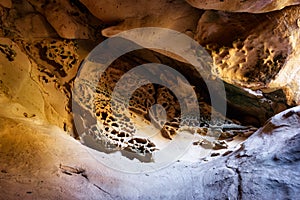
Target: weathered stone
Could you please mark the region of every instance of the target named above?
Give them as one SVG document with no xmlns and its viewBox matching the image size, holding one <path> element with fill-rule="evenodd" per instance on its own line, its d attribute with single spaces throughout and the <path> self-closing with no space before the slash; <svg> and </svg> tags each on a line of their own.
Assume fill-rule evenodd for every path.
<svg viewBox="0 0 300 200">
<path fill-rule="evenodd" d="M 0 38 L 0 94 L 6 99 L 4 102 L 9 101 L 13 102 L 11 107 L 15 107 L 12 113 L 14 115 L 43 120 L 47 123 L 53 124 L 58 126 L 66 131 L 72 130 L 71 99 L 71 88 L 72 80 L 76 75 L 80 61 L 86 54 L 79 56 L 77 52 L 77 48 L 75 43 L 71 41 L 66 41 L 59 39 L 39 39 L 35 38 L 34 42 L 28 38 L 30 42 L 18 39 L 16 43 L 7 38 Z M 85 48 L 83 46 L 81 50 Z"/>
<path fill-rule="evenodd" d="M 119 23 L 118 25 L 107 28 L 101 31 L 103 35 L 109 37 L 114 35 L 122 31 L 140 27 L 159 27 L 168 28 L 189 34 L 195 30 L 196 21 L 199 19 L 201 12 L 193 8 L 185 2 L 177 0 L 173 1 L 163 0 L 156 1 L 155 3 L 145 0 L 137 2 L 133 0 L 126 1 L 114 0 L 113 1 L 109 0 L 100 1 L 96 0 L 80 0 L 89 10 L 90 12 L 101 20 L 107 23 Z"/>
<path fill-rule="evenodd" d="M 32 39 L 52 37 L 56 37 L 58 36 L 56 32 L 45 19 L 42 15 L 38 14 L 31 14 L 33 13 L 26 15 L 18 19 L 16 19 L 15 24 L 16 28 L 23 36 L 24 37 L 28 39 Z"/>
<path fill-rule="evenodd" d="M 18 119 L 0 118 L 0 155 L 1 167 L 0 198 L 7 199 L 24 198 L 73 199 L 85 198 L 90 199 L 202 199 L 281 199 L 286 198 L 297 199 L 300 189 L 299 141 L 300 117 L 300 106 L 279 114 L 271 119 L 265 126 L 253 135 L 237 150 L 210 162 L 198 161 L 193 162 L 180 160 L 163 169 L 145 174 L 130 174 L 113 170 L 108 166 L 103 165 L 101 161 L 112 159 L 111 155 L 87 149 L 76 141 L 57 128 L 49 125 L 42 125 Z"/>
<path fill-rule="evenodd" d="M 12 6 L 12 1 L 10 0 L 0 0 L 0 6 L 6 7 L 7 8 L 11 8 Z"/>
<path fill-rule="evenodd" d="M 191 4 L 193 6 L 201 9 L 210 10 L 219 10 L 223 11 L 240 12 L 259 13 L 263 13 L 283 9 L 283 8 L 288 6 L 300 4 L 300 0 L 263 0 L 265 1 L 257 0 L 225 0 L 212 0 L 208 1 L 202 0 L 187 0 L 187 2 Z"/>
<path fill-rule="evenodd" d="M 280 11 L 264 14 L 256 15 L 241 13 L 232 13 L 217 11 L 206 11 L 199 20 L 197 32 L 195 39 L 208 48 L 212 53 L 214 61 L 213 71 L 226 82 L 255 90 L 259 89 L 265 93 L 276 90 L 281 88 L 286 92 L 286 96 L 291 106 L 295 100 L 299 104 L 299 92 L 300 84 L 297 75 L 299 76 L 299 71 L 297 65 L 299 58 L 299 29 L 297 26 L 297 22 L 299 15 L 299 6 L 293 6 Z M 223 27 L 226 22 L 226 29 Z"/>
<path fill-rule="evenodd" d="M 7 38 L 0 38 L 0 96 L 6 100 L 3 102 L 11 102 L 12 111 L 4 114 L 15 116 L 23 116 L 25 112 L 27 116 L 32 117 L 36 119 L 45 119 L 44 107 L 45 105 L 44 100 L 38 86 L 30 76 L 31 64 L 26 54 L 23 53 L 16 43 Z"/>
<path fill-rule="evenodd" d="M 156 26 L 174 29 L 194 37 L 199 15 L 203 13 L 184 2 L 161 0 L 154 3 L 149 1 L 105 1 L 81 0 L 88 10 L 78 0 L 72 1 L 39 1 L 35 0 L 15 1 L 10 7 L 10 1 L 0 0 L 0 49 L 0 199 L 286 199 L 297 199 L 300 192 L 300 131 L 300 106 L 290 109 L 273 117 L 261 128 L 249 137 L 246 133 L 226 141 L 229 150 L 215 150 L 200 159 L 201 147 L 192 145 L 193 151 L 187 150 L 187 157 L 177 158 L 168 166 L 148 173 L 132 174 L 117 171 L 103 161 L 126 159 L 130 162 L 140 162 L 136 159 L 130 160 L 123 156 L 118 157 L 114 154 L 108 154 L 87 148 L 65 133 L 72 132 L 71 91 L 78 68 L 82 60 L 100 40 L 95 34 L 102 23 L 90 14 L 89 10 L 96 16 L 107 24 L 102 32 L 107 37 L 124 30 L 137 27 Z M 199 21 L 196 39 L 211 51 L 216 65 L 214 71 L 230 83 L 225 83 L 228 106 L 228 117 L 249 124 L 260 126 L 270 117 L 279 112 L 288 108 L 286 97 L 292 103 L 300 99 L 299 66 L 299 6 L 294 6 L 275 12 L 256 15 L 244 13 L 231 13 L 220 11 L 206 11 Z M 149 50 L 128 53 L 113 63 L 128 70 L 138 65 L 146 63 L 160 63 L 171 66 L 187 78 L 190 83 L 201 89 L 201 100 L 207 100 L 209 96 L 205 84 L 191 65 Z M 230 10 L 243 9 L 261 12 L 293 4 L 298 1 L 251 1 L 243 1 L 239 4 L 225 0 L 219 4 L 231 5 Z M 86 127 L 90 125 L 96 120 L 84 113 Z M 98 40 L 65 40 L 61 38 L 90 38 Z M 238 4 L 248 7 L 237 8 Z M 231 84 L 250 88 L 244 89 Z M 240 147 L 241 140 L 246 140 Z M 260 89 L 255 92 L 249 89 Z M 184 88 L 175 88 L 180 91 Z"/>
<path fill-rule="evenodd" d="M 71 3 L 68 1 L 61 0 L 53 1 L 49 1 L 51 2 L 45 0 L 41 1 L 33 0 L 28 0 L 35 8 L 38 11 L 43 15 L 44 15 L 47 20 L 52 26 L 56 30 L 60 37 L 68 39 L 85 39 L 94 38 L 95 31 L 92 26 L 94 22 L 99 25 L 101 23 L 91 16 L 88 12 L 84 11 L 80 4 Z"/>
<path fill-rule="evenodd" d="M 226 164 L 229 168 L 235 169 L 239 177 L 239 183 L 240 189 L 239 196 L 243 199 L 251 199 L 255 198 L 262 199 L 279 199 L 288 198 L 295 199 L 299 191 L 300 185 L 299 173 L 300 171 L 299 155 L 300 139 L 300 134 L 299 130 L 300 126 L 300 106 L 287 110 L 275 116 L 267 122 L 263 128 L 249 138 L 247 140 L 242 146 L 240 150 L 231 155 Z"/>
</svg>

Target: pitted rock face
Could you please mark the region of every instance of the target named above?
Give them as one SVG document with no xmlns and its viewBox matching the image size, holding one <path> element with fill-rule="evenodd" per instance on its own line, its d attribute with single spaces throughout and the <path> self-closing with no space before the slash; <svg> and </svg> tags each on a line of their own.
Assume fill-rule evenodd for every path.
<svg viewBox="0 0 300 200">
<path fill-rule="evenodd" d="M 35 81 L 40 84 L 42 89 L 45 93 L 45 98 L 50 105 L 44 107 L 47 114 L 47 117 L 50 122 L 57 125 L 67 131 L 71 130 L 72 125 L 72 121 L 69 116 L 71 112 L 70 97 L 71 99 L 71 87 L 73 79 L 77 72 L 80 61 L 80 57 L 78 53 L 78 47 L 76 41 L 57 39 L 59 38 L 46 39 L 36 39 L 29 42 L 21 39 L 17 41 L 29 57 L 32 63 L 32 76 L 36 79 Z M 85 95 L 90 95 L 87 91 Z"/>
<path fill-rule="evenodd" d="M 199 105 L 201 116 L 195 116 L 192 114 L 181 118 L 181 108 L 178 99 L 170 89 L 164 86 L 148 82 L 147 78 L 133 73 L 130 77 L 125 84 L 117 84 L 126 72 L 111 66 L 102 73 L 98 81 L 99 72 L 89 72 L 87 77 L 82 79 L 75 96 L 76 100 L 82 107 L 90 112 L 92 116 L 96 118 L 97 123 L 91 128 L 87 127 L 85 133 L 79 133 L 82 138 L 89 136 L 93 138 L 106 149 L 111 152 L 118 150 L 125 152 L 129 152 L 135 154 L 137 159 L 141 158 L 150 157 L 149 161 L 151 161 L 151 153 L 159 150 L 154 137 L 141 136 L 137 134 L 136 122 L 135 118 L 141 118 L 144 123 L 153 126 L 160 131 L 161 136 L 167 141 L 172 140 L 176 134 L 180 134 L 181 131 L 188 131 L 192 134 L 196 134 L 203 138 L 199 141 L 195 141 L 193 144 L 216 150 L 228 147 L 225 141 L 213 141 L 204 138 L 211 136 L 217 140 L 220 136 L 222 140 L 224 140 L 246 132 L 245 130 L 249 131 L 249 127 L 240 126 L 238 122 L 234 123 L 231 119 L 226 119 L 224 125 L 220 114 L 220 121 L 217 119 L 211 120 L 210 112 L 212 108 L 204 102 L 200 101 Z M 178 81 L 180 79 L 169 74 L 169 79 Z M 134 91 L 127 100 L 127 91 Z M 137 84 L 142 85 L 136 89 Z M 186 102 L 190 102 L 188 98 Z"/>
<path fill-rule="evenodd" d="M 267 13 L 256 14 L 246 13 L 238 13 L 210 10 L 204 12 L 198 23 L 197 32 L 194 38 L 202 45 L 207 47 L 211 53 L 214 64 L 212 69 L 215 74 L 228 83 L 261 92 L 265 94 L 280 89 L 284 89 L 288 105 L 295 105 L 299 100 L 299 79 L 294 77 L 299 76 L 297 64 L 299 59 L 299 31 L 298 20 L 300 11 L 299 5 L 287 7 L 281 10 Z M 272 1 L 257 2 L 253 1 L 245 1 L 240 4 L 254 3 L 258 5 L 268 4 L 276 6 L 278 4 L 271 4 Z M 219 5 L 223 4 L 232 5 L 231 1 L 218 2 Z M 204 5 L 204 2 L 194 1 Z M 244 8 L 254 9 L 249 6 Z M 211 3 L 207 4 L 217 6 Z"/>
</svg>

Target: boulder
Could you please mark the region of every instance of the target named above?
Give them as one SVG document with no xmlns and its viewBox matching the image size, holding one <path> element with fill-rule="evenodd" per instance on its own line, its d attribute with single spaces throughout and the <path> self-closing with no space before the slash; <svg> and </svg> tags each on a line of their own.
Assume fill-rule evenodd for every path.
<svg viewBox="0 0 300 200">
<path fill-rule="evenodd" d="M 12 1 L 10 0 L 0 0 L 0 6 L 2 6 L 6 8 L 11 8 L 12 6 Z"/>
<path fill-rule="evenodd" d="M 50 2 L 45 0 L 41 1 L 32 0 L 28 0 L 33 7 L 44 16 L 51 25 L 56 31 L 60 37 L 68 39 L 85 39 L 94 38 L 95 30 L 93 23 L 99 25 L 102 24 L 88 13 L 85 9 L 78 1 L 72 2 L 61 0 Z"/>
<path fill-rule="evenodd" d="M 299 95 L 299 88 L 300 84 L 298 79 L 299 73 L 297 66 L 299 59 L 299 36 L 300 30 L 298 26 L 299 6 L 292 6 L 279 11 L 263 14 L 256 15 L 244 13 L 232 13 L 220 11 L 206 11 L 200 18 L 195 38 L 200 44 L 205 45 L 212 55 L 214 62 L 214 66 L 212 70 L 222 79 L 229 83 L 254 90 L 259 90 L 266 93 L 279 89 L 283 89 L 290 105 L 300 102 Z"/>
</svg>

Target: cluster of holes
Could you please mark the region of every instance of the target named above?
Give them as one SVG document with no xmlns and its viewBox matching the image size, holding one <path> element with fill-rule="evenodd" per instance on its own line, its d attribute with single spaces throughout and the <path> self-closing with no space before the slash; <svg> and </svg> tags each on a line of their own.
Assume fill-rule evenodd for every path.
<svg viewBox="0 0 300 200">
<path fill-rule="evenodd" d="M 51 60 L 58 64 L 62 67 L 65 72 L 69 71 L 72 68 L 78 63 L 78 59 L 79 59 L 77 52 L 77 44 L 72 41 L 65 40 L 63 41 L 58 40 L 54 40 L 49 43 L 50 42 L 45 42 L 41 44 L 44 49 L 48 60 Z"/>
<path fill-rule="evenodd" d="M 144 154 L 147 153 L 151 153 L 156 150 L 156 145 L 154 143 L 147 139 L 143 138 L 133 138 L 128 141 L 129 145 L 131 151 L 138 153 Z"/>
<path fill-rule="evenodd" d="M 136 138 L 134 135 L 136 130 L 129 116 L 125 115 L 125 107 L 118 102 L 118 100 L 110 102 L 112 92 L 120 78 L 124 73 L 123 71 L 109 67 L 102 75 L 98 85 L 95 89 L 94 102 L 92 102 L 95 107 L 95 114 L 98 120 L 102 122 L 104 126 L 101 137 L 104 137 L 110 141 L 118 147 L 124 147 L 129 150 L 134 152 L 143 154 L 145 153 L 149 153 L 155 150 L 155 144 L 144 138 Z M 154 84 L 147 84 L 135 90 L 135 91 L 131 97 L 129 106 L 129 110 L 134 113 L 149 120 L 148 111 L 151 107 L 153 105 L 157 103 L 161 105 L 166 111 L 168 119 L 162 126 L 161 133 L 163 137 L 170 139 L 178 132 L 180 124 L 180 105 L 174 94 L 168 88 Z M 209 119 L 210 115 L 209 109 L 205 109 L 204 114 L 201 119 L 192 117 L 187 119 L 182 119 L 187 126 L 195 127 L 195 133 L 198 128 L 210 129 L 210 123 L 211 123 Z M 124 90 L 131 90 L 127 87 L 136 87 L 135 78 L 129 80 L 129 86 L 125 84 Z M 214 121 L 215 125 L 219 125 L 218 121 Z M 237 44 L 240 48 L 244 45 Z M 204 134 L 208 131 L 200 132 Z M 113 113 L 112 106 L 114 106 L 114 111 Z M 123 95 L 121 91 L 119 95 Z"/>
<path fill-rule="evenodd" d="M 255 44 L 256 38 L 249 37 L 248 39 L 243 42 L 239 41 L 235 41 L 233 44 L 233 48 L 225 47 L 221 48 L 217 51 L 213 52 L 215 63 L 216 65 L 214 69 L 214 72 L 224 77 L 229 76 L 237 81 L 247 82 L 248 83 L 253 82 L 257 82 L 268 83 L 274 78 L 281 68 L 285 61 L 287 56 L 286 52 L 284 50 L 280 51 L 280 50 L 275 51 L 274 48 L 277 48 L 269 44 Z M 233 75 L 229 72 L 233 70 Z"/>
<path fill-rule="evenodd" d="M 16 53 L 12 48 L 12 45 L 2 44 L 0 44 L 0 52 L 4 54 L 9 61 L 14 61 L 15 58 L 17 54 Z"/>
</svg>

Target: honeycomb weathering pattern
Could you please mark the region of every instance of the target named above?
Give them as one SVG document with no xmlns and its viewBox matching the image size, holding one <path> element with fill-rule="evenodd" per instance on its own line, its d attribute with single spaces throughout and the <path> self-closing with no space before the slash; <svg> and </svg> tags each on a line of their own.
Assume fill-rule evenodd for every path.
<svg viewBox="0 0 300 200">
<path fill-rule="evenodd" d="M 114 152 L 119 151 L 129 159 L 117 160 L 98 160 L 108 166 L 121 171 L 132 172 L 139 172 L 152 171 L 166 166 L 179 158 L 193 142 L 193 134 L 196 133 L 210 136 L 204 141 L 212 143 L 211 148 L 218 147 L 220 143 L 215 142 L 222 134 L 222 129 L 231 126 L 230 122 L 226 120 L 227 126 L 224 126 L 226 109 L 226 99 L 218 96 L 226 97 L 223 82 L 215 77 L 215 81 L 207 85 L 211 100 L 212 107 L 218 107 L 218 112 L 199 106 L 197 95 L 187 80 L 177 71 L 168 66 L 154 63 L 140 65 L 126 72 L 109 66 L 119 57 L 129 52 L 145 48 L 163 50 L 180 56 L 194 66 L 197 71 L 206 83 L 212 78 L 210 71 L 211 58 L 199 44 L 184 34 L 168 29 L 148 27 L 129 30 L 121 33 L 100 43 L 89 55 L 82 64 L 75 81 L 73 93 L 73 104 L 79 104 L 80 108 L 74 107 L 73 112 L 80 115 L 84 109 L 95 119 L 95 123 L 86 127 L 84 132 L 79 133 L 81 139 L 89 137 L 105 152 Z M 159 130 L 163 138 L 169 142 L 160 150 L 152 140 L 152 136 L 138 136 L 136 125 L 134 120 L 137 116 L 141 117 L 145 122 Z M 188 136 L 179 132 L 184 130 L 191 132 Z M 135 158 L 141 162 L 129 161 Z M 75 128 L 80 125 L 75 123 Z"/>
</svg>

